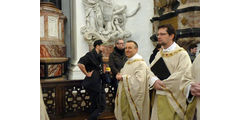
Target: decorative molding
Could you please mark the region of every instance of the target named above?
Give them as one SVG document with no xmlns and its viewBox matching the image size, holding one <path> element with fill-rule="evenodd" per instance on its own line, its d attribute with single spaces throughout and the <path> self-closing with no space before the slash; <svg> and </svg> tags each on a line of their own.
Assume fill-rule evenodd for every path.
<svg viewBox="0 0 240 120">
<path fill-rule="evenodd" d="M 200 11 L 200 6 L 192 6 L 190 7 L 185 8 L 181 9 L 178 9 L 174 11 L 163 15 L 159 17 L 154 17 L 151 19 L 149 20 L 153 23 L 155 21 L 160 21 L 164 20 L 177 16 L 178 14 L 192 11 Z"/>
<path fill-rule="evenodd" d="M 189 28 L 187 29 L 180 29 L 176 30 L 176 35 L 177 33 L 176 37 L 177 39 L 180 38 L 195 37 L 200 37 L 200 28 Z"/>
</svg>

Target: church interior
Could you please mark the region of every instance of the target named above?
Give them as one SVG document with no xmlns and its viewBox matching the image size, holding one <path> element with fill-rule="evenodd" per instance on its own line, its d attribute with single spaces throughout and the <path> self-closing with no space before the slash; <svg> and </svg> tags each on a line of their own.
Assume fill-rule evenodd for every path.
<svg viewBox="0 0 240 120">
<path fill-rule="evenodd" d="M 91 104 L 88 92 L 85 89 L 82 85 L 82 82 L 85 76 L 79 68 L 78 63 L 79 59 L 92 49 L 94 41 L 100 39 L 104 42 L 103 58 L 104 68 L 108 67 L 109 56 L 112 52 L 114 47 L 114 41 L 118 39 L 133 40 L 137 42 L 139 46 L 139 53 L 148 64 L 149 58 L 157 44 L 157 37 L 156 35 L 159 25 L 170 24 L 176 29 L 176 43 L 187 51 L 190 45 L 197 45 L 197 54 L 200 54 L 200 0 L 40 0 L 40 72 L 41 94 L 41 114 L 45 113 L 46 117 L 41 115 L 41 120 L 84 120 L 88 117 Z M 109 84 L 105 84 L 104 86 L 106 94 L 106 109 L 99 118 L 99 120 L 115 120 L 114 111 L 114 88 Z"/>
</svg>

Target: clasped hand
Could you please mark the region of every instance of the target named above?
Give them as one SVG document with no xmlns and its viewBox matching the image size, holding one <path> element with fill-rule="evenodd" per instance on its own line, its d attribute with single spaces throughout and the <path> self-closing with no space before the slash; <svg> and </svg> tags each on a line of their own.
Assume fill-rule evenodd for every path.
<svg viewBox="0 0 240 120">
<path fill-rule="evenodd" d="M 166 87 L 166 85 L 162 82 L 164 81 L 158 80 L 156 80 L 153 86 L 154 86 L 154 89 L 159 90 L 164 90 L 162 89 Z"/>
<path fill-rule="evenodd" d="M 121 80 L 123 80 L 122 76 L 119 72 L 116 76 L 116 79 L 120 81 Z"/>
<path fill-rule="evenodd" d="M 200 83 L 192 83 L 191 86 L 190 90 L 192 95 L 195 96 L 200 97 Z"/>
</svg>

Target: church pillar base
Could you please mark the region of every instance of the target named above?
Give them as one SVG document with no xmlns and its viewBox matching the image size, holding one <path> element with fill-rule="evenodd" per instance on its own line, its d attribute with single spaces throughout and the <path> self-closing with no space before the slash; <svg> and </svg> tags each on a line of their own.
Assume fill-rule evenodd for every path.
<svg viewBox="0 0 240 120">
<path fill-rule="evenodd" d="M 68 79 L 69 80 L 83 80 L 85 76 L 78 67 L 79 66 L 72 66 L 69 68 Z"/>
</svg>

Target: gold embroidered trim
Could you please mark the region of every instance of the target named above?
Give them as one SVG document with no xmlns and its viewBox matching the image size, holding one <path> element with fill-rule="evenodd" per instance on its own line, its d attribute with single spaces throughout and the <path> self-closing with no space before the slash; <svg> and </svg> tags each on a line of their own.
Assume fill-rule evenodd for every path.
<svg viewBox="0 0 240 120">
<path fill-rule="evenodd" d="M 172 95 L 171 96 L 174 100 L 183 113 L 185 113 L 183 108 L 179 103 L 175 97 L 174 97 L 172 92 L 168 89 L 163 87 L 163 90 L 168 92 Z"/>
<path fill-rule="evenodd" d="M 168 53 L 163 53 L 162 48 L 160 52 L 160 53 L 162 57 L 169 57 L 173 56 L 179 52 L 185 49 L 181 48 L 176 50 L 175 50 L 169 53 L 167 52 Z"/>
<path fill-rule="evenodd" d="M 142 59 L 136 59 L 132 61 L 128 61 L 127 64 L 131 64 L 138 61 L 145 61 Z"/>
<path fill-rule="evenodd" d="M 128 90 L 131 100 L 133 103 L 137 113 L 137 115 L 139 119 L 140 120 L 141 120 L 140 117 L 140 116 L 135 103 L 130 93 L 130 90 L 128 81 L 128 77 L 127 75 L 126 79 Z"/>
</svg>

